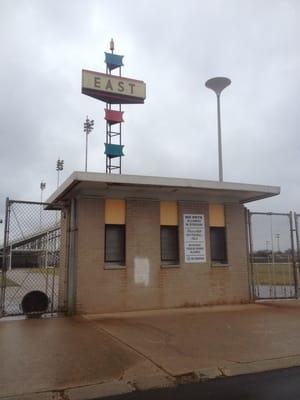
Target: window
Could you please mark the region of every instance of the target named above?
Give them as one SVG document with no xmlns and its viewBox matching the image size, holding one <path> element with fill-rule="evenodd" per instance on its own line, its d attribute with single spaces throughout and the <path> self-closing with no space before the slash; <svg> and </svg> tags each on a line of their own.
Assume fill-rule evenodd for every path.
<svg viewBox="0 0 300 400">
<path fill-rule="evenodd" d="M 178 227 L 176 226 L 161 226 L 161 261 L 167 263 L 173 264 L 177 264 L 179 262 L 178 241 Z"/>
<path fill-rule="evenodd" d="M 161 262 L 164 264 L 172 264 L 174 265 L 179 263 L 179 249 L 178 226 L 178 216 L 177 201 L 160 201 L 160 232 L 161 254 Z"/>
<path fill-rule="evenodd" d="M 227 263 L 226 239 L 225 227 L 210 227 L 210 231 L 211 253 L 211 258 L 213 262 L 222 263 Z"/>
<path fill-rule="evenodd" d="M 224 204 L 209 204 L 209 214 L 210 236 L 211 258 L 212 263 L 227 264 L 227 251 L 226 234 L 225 221 Z"/>
<path fill-rule="evenodd" d="M 125 265 L 125 225 L 107 224 L 105 227 L 105 262 L 110 263 L 117 263 L 121 265 Z"/>
<path fill-rule="evenodd" d="M 125 236 L 126 228 L 125 221 L 126 205 L 124 200 L 114 199 L 107 199 L 105 202 L 105 246 L 104 259 L 105 263 L 112 264 L 125 265 Z"/>
</svg>

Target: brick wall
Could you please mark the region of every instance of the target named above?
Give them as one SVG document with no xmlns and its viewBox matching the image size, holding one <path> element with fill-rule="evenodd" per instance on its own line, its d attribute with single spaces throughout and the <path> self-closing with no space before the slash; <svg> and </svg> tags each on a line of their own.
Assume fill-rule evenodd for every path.
<svg viewBox="0 0 300 400">
<path fill-rule="evenodd" d="M 179 210 L 180 265 L 176 266 L 161 267 L 160 258 L 160 203 L 156 200 L 136 200 L 128 199 L 126 203 L 126 267 L 110 269 L 104 262 L 104 209 L 105 201 L 101 199 L 80 198 L 78 203 L 77 228 L 77 258 L 76 262 L 77 274 L 77 313 L 95 313 L 147 309 L 245 302 L 249 301 L 248 282 L 246 235 L 244 213 L 244 206 L 233 204 L 225 206 L 228 255 L 228 266 L 211 267 L 210 258 L 210 248 L 208 218 L 208 205 L 200 202 L 182 201 L 178 202 Z M 197 213 L 204 214 L 206 226 L 206 248 L 207 262 L 199 264 L 184 263 L 183 213 Z"/>
</svg>

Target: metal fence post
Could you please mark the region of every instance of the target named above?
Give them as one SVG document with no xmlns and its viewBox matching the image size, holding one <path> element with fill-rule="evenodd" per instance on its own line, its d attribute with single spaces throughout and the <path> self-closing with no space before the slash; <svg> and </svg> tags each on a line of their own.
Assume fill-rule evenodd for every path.
<svg viewBox="0 0 300 400">
<path fill-rule="evenodd" d="M 76 227 L 76 200 L 72 198 L 70 209 L 70 217 L 69 236 L 68 259 L 68 265 L 67 296 L 67 309 L 68 315 L 72 315 L 75 313 L 76 293 L 76 263 L 75 259 Z"/>
<path fill-rule="evenodd" d="M 294 238 L 293 219 L 293 215 L 292 211 L 290 211 L 289 216 L 290 227 L 291 241 L 292 260 L 293 268 L 294 279 L 295 289 L 295 297 L 298 298 L 298 277 L 296 263 L 295 251 L 294 242 Z"/>
<path fill-rule="evenodd" d="M 297 258 L 298 270 L 300 267 L 300 250 L 299 235 L 298 218 L 299 215 L 295 212 L 294 213 L 294 220 L 295 226 L 296 240 L 297 254 Z M 299 272 L 300 274 L 300 269 Z"/>
<path fill-rule="evenodd" d="M 9 233 L 9 227 L 10 207 L 10 203 L 9 198 L 6 198 L 5 215 L 4 237 L 3 248 L 2 262 L 1 283 L 0 304 L 0 316 L 3 316 L 5 313 L 5 300 L 6 282 L 7 260 L 7 252 Z"/>
<path fill-rule="evenodd" d="M 254 280 L 253 261 L 253 237 L 252 232 L 251 217 L 251 213 L 248 209 L 247 212 L 248 231 L 249 245 L 249 259 L 250 271 L 250 275 L 251 283 L 250 281 L 251 294 L 251 298 L 254 302 L 256 296 L 255 295 L 255 284 Z"/>
</svg>

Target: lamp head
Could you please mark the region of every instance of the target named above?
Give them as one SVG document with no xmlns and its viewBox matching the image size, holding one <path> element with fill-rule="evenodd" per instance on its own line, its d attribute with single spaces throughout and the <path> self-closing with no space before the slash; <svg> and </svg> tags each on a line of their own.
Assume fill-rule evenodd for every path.
<svg viewBox="0 0 300 400">
<path fill-rule="evenodd" d="M 216 78 L 212 78 L 206 81 L 205 85 L 208 89 L 209 88 L 215 92 L 217 96 L 221 93 L 223 89 L 224 89 L 231 84 L 231 80 L 225 77 L 214 77 Z"/>
<path fill-rule="evenodd" d="M 115 40 L 111 39 L 110 44 L 110 49 L 113 53 L 114 49 L 114 41 Z"/>
</svg>

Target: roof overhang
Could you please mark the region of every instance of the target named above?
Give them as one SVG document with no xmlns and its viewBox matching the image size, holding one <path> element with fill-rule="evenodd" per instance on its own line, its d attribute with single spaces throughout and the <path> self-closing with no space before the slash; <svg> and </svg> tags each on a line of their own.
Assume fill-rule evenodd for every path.
<svg viewBox="0 0 300 400">
<path fill-rule="evenodd" d="M 92 196 L 108 198 L 148 198 L 160 200 L 190 200 L 206 202 L 239 203 L 245 203 L 262 199 L 280 194 L 280 187 L 250 184 L 201 180 L 177 178 L 145 176 L 110 174 L 90 172 L 73 172 L 70 176 L 50 197 L 47 202 L 52 204 L 52 208 L 80 195 L 85 196 Z"/>
</svg>

